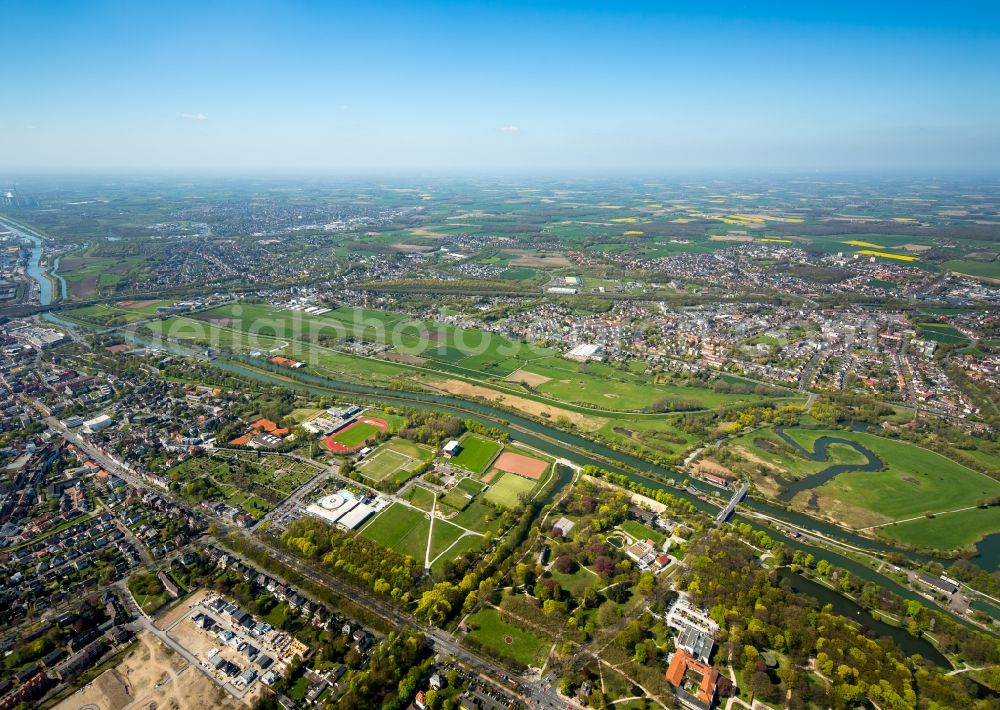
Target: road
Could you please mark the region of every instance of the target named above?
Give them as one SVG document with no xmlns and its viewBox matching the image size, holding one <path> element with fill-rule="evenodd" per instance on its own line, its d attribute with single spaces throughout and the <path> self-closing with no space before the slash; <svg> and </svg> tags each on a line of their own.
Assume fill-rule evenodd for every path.
<svg viewBox="0 0 1000 710">
<path fill-rule="evenodd" d="M 437 652 L 454 657 L 463 663 L 481 672 L 485 671 L 491 681 L 500 685 L 508 692 L 519 697 L 531 707 L 549 709 L 570 707 L 581 708 L 578 704 L 558 694 L 554 688 L 549 688 L 542 679 L 519 679 L 520 691 L 514 689 L 510 681 L 504 680 L 512 675 L 511 671 L 464 647 L 452 634 L 407 615 L 377 599 L 372 599 L 366 591 L 345 580 L 304 564 L 300 559 L 270 545 L 264 545 L 253 537 L 249 531 L 241 531 L 242 535 L 269 556 L 294 569 L 303 576 L 324 587 L 329 588 L 338 594 L 361 604 L 397 628 L 411 628 L 423 633 L 428 642 Z"/>
</svg>

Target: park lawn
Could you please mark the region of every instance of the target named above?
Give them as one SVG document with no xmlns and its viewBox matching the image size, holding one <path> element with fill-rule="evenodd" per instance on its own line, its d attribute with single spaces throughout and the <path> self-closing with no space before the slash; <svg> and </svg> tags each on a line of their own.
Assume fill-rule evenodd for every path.
<svg viewBox="0 0 1000 710">
<path fill-rule="evenodd" d="M 419 485 L 414 485 L 408 490 L 404 496 L 411 504 L 426 511 L 430 511 L 434 502 L 435 494 L 431 491 Z"/>
<path fill-rule="evenodd" d="M 558 581 L 563 589 L 567 591 L 575 597 L 578 597 L 585 588 L 589 586 L 594 586 L 600 579 L 597 574 L 590 571 L 579 564 L 577 570 L 571 574 L 563 574 L 554 569 L 551 569 L 552 578 Z"/>
<path fill-rule="evenodd" d="M 461 449 L 458 454 L 452 457 L 448 462 L 452 465 L 466 469 L 477 474 L 482 473 L 493 459 L 498 455 L 502 448 L 501 444 L 492 440 L 473 434 L 469 434 L 461 440 Z"/>
<path fill-rule="evenodd" d="M 990 478 L 932 451 L 907 443 L 864 433 L 833 430 L 808 430 L 814 440 L 822 436 L 840 437 L 857 442 L 874 452 L 887 466 L 882 472 L 847 472 L 812 490 L 821 496 L 828 497 L 844 504 L 883 516 L 887 520 L 897 520 L 921 515 L 928 511 L 941 512 L 975 505 L 979 500 L 1000 495 L 1000 482 Z"/>
<path fill-rule="evenodd" d="M 380 481 L 394 474 L 412 461 L 410 457 L 391 449 L 381 447 L 358 466 L 358 471 L 367 478 L 376 481 Z"/>
<path fill-rule="evenodd" d="M 667 540 L 667 535 L 660 531 L 654 529 L 636 520 L 629 519 L 622 522 L 619 526 L 620 528 L 638 540 L 644 540 L 651 539 L 658 547 Z"/>
<path fill-rule="evenodd" d="M 467 535 L 458 539 L 448 551 L 448 554 L 441 557 L 432 562 L 431 571 L 436 574 L 441 571 L 446 561 L 456 559 L 468 552 L 481 550 L 482 538 L 475 536 Z M 437 528 L 438 522 L 435 522 L 435 529 Z"/>
<path fill-rule="evenodd" d="M 501 472 L 493 479 L 489 489 L 484 495 L 485 499 L 493 503 L 509 508 L 514 508 L 520 505 L 519 497 L 523 494 L 529 494 L 535 486 L 535 482 L 512 473 Z"/>
<path fill-rule="evenodd" d="M 991 533 L 1000 532 L 1000 507 L 994 506 L 986 508 L 976 508 L 961 512 L 938 515 L 933 518 L 922 517 L 918 519 L 877 528 L 879 534 L 891 539 L 929 549 L 955 549 L 965 547 L 970 547 Z"/>
<path fill-rule="evenodd" d="M 450 519 L 453 523 L 467 529 L 479 532 L 493 531 L 495 533 L 499 532 L 500 526 L 500 516 L 495 510 L 476 499 L 468 505 L 457 515 Z"/>
<path fill-rule="evenodd" d="M 365 422 L 359 422 L 353 426 L 334 436 L 333 441 L 348 447 L 355 447 L 359 446 L 369 439 L 375 437 L 381 432 L 380 428 L 372 424 Z"/>
<path fill-rule="evenodd" d="M 609 419 L 599 430 L 600 435 L 611 441 L 619 440 L 634 445 L 640 445 L 656 453 L 674 456 L 688 451 L 697 441 L 697 437 L 678 428 L 670 421 L 658 418 L 633 417 L 625 422 L 622 418 Z"/>
<path fill-rule="evenodd" d="M 425 557 L 429 526 L 427 515 L 416 510 L 397 504 L 393 504 L 362 529 L 360 534 L 386 547 L 419 561 L 423 561 Z"/>
<path fill-rule="evenodd" d="M 511 658 L 525 665 L 540 667 L 544 662 L 550 647 L 551 643 L 529 631 L 504 621 L 497 610 L 493 608 L 486 608 L 478 611 L 466 620 L 471 629 L 468 635 L 483 645 L 492 649 L 502 656 Z"/>
<path fill-rule="evenodd" d="M 446 550 L 462 536 L 464 531 L 449 522 L 437 519 L 434 522 L 430 547 L 430 559 L 433 560 Z"/>
</svg>

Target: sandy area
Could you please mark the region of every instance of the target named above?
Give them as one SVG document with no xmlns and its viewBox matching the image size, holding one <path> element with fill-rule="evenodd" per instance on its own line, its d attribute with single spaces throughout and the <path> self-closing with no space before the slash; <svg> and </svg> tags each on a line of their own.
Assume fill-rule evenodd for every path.
<svg viewBox="0 0 1000 710">
<path fill-rule="evenodd" d="M 424 383 L 435 389 L 452 394 L 473 398 L 480 397 L 527 413 L 536 416 L 546 416 L 553 420 L 564 416 L 581 429 L 587 431 L 594 431 L 600 428 L 606 422 L 602 418 L 582 414 L 525 398 L 501 393 L 486 387 L 474 385 L 458 380 L 447 380 L 443 381 L 428 381 Z"/>
<path fill-rule="evenodd" d="M 927 245 L 915 244 L 910 243 L 908 244 L 904 244 L 901 248 L 907 251 L 914 252 L 923 252 L 929 250 L 931 247 Z"/>
<path fill-rule="evenodd" d="M 551 378 L 534 373 L 522 370 L 517 370 L 506 377 L 505 380 L 511 382 L 522 382 L 532 387 L 537 387 L 549 381 Z"/>
<path fill-rule="evenodd" d="M 537 255 L 531 251 L 519 250 L 504 250 L 504 252 L 519 257 L 511 261 L 511 266 L 523 266 L 545 268 L 569 267 L 573 266 L 566 256 L 559 254 L 545 254 Z"/>
<path fill-rule="evenodd" d="M 174 606 L 167 612 L 158 618 L 155 622 L 157 627 L 165 630 L 169 630 L 171 626 L 184 618 L 192 612 L 193 607 L 201 603 L 211 593 L 206 589 L 202 589 L 197 591 L 191 596 Z"/>
<path fill-rule="evenodd" d="M 159 710 L 210 710 L 216 708 L 241 708 L 242 704 L 219 688 L 200 672 L 164 646 L 147 631 L 139 634 L 139 645 L 124 658 L 118 666 L 103 673 L 90 683 L 56 706 L 56 710 L 115 710 L 155 708 Z"/>
</svg>

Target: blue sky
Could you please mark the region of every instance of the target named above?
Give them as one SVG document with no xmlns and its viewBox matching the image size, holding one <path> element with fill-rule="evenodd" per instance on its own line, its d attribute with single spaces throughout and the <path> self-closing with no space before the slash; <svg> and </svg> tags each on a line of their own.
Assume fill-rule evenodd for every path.
<svg viewBox="0 0 1000 710">
<path fill-rule="evenodd" d="M 0 42 L 6 58 L 0 97 L 0 168 L 19 170 L 88 169 L 267 170 L 324 172 L 574 170 L 656 171 L 991 170 L 1000 164 L 1000 13 L 999 4 L 878 2 L 804 3 L 581 3 L 91 2 L 10 1 L 0 7 Z"/>
</svg>

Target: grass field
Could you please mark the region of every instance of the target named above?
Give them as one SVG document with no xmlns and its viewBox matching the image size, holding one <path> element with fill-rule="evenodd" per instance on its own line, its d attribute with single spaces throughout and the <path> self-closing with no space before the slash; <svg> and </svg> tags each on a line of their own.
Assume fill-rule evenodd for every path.
<svg viewBox="0 0 1000 710">
<path fill-rule="evenodd" d="M 458 454 L 452 457 L 448 463 L 463 468 L 477 474 L 482 473 L 497 454 L 503 448 L 499 443 L 471 433 L 461 440 L 461 449 Z"/>
<path fill-rule="evenodd" d="M 619 527 L 630 535 L 639 540 L 651 539 L 658 547 L 667 539 L 667 535 L 660 531 L 652 528 L 638 521 L 629 519 L 621 523 Z"/>
<path fill-rule="evenodd" d="M 590 571 L 579 565 L 577 570 L 571 574 L 563 574 L 554 569 L 551 570 L 552 578 L 558 581 L 563 589 L 568 591 L 575 596 L 579 595 L 586 587 L 597 585 L 600 581 L 598 575 Z"/>
<path fill-rule="evenodd" d="M 918 520 L 890 525 L 878 528 L 879 534 L 891 539 L 913 544 L 926 548 L 952 549 L 971 546 L 992 532 L 1000 530 L 1000 507 L 995 506 L 984 509 L 980 508 L 954 513 L 939 515 L 931 519 L 922 518 Z"/>
<path fill-rule="evenodd" d="M 785 477 L 796 479 L 814 474 L 836 464 L 864 464 L 867 460 L 863 454 L 846 444 L 831 444 L 827 451 L 828 460 L 824 462 L 813 461 L 801 455 L 775 434 L 773 430 L 768 429 L 749 433 L 733 439 L 728 445 L 751 460 L 763 459 L 776 468 Z M 788 436 L 808 450 L 812 451 L 816 438 L 810 430 L 790 428 L 784 431 Z"/>
<path fill-rule="evenodd" d="M 464 510 L 470 504 L 472 499 L 469 494 L 461 490 L 456 488 L 449 491 L 442 497 L 440 504 L 457 511 Z"/>
<path fill-rule="evenodd" d="M 516 507 L 520 504 L 519 499 L 522 494 L 528 494 L 535 488 L 535 482 L 510 473 L 500 473 L 492 482 L 490 488 L 483 496 L 488 500 L 499 505 L 510 508 Z"/>
<path fill-rule="evenodd" d="M 968 338 L 951 325 L 939 323 L 919 323 L 916 327 L 921 338 L 938 342 L 950 344 L 967 342 Z"/>
<path fill-rule="evenodd" d="M 502 656 L 508 657 L 527 665 L 541 667 L 552 643 L 528 631 L 504 621 L 496 609 L 488 608 L 478 611 L 469 617 L 467 622 L 472 629 L 468 635 L 483 645 L 492 649 Z"/>
<path fill-rule="evenodd" d="M 1000 279 L 1000 261 L 955 260 L 947 261 L 942 264 L 942 269 L 946 271 L 955 272 L 972 276 L 976 276 L 996 279 Z"/>
<path fill-rule="evenodd" d="M 434 500 L 434 493 L 427 489 L 418 485 L 414 485 L 408 489 L 403 497 L 413 505 L 427 511 L 431 510 Z"/>
<path fill-rule="evenodd" d="M 367 478 L 376 481 L 384 480 L 414 461 L 410 457 L 389 448 L 381 447 L 358 466 L 358 471 Z"/>
<path fill-rule="evenodd" d="M 430 547 L 430 559 L 433 560 L 439 555 L 446 551 L 451 545 L 463 535 L 464 531 L 448 522 L 440 520 L 435 520 L 433 528 L 433 535 Z"/>
<path fill-rule="evenodd" d="M 369 439 L 374 437 L 381 432 L 380 428 L 372 424 L 365 422 L 358 422 L 357 424 L 333 436 L 332 440 L 345 446 L 351 448 L 359 446 Z"/>
<path fill-rule="evenodd" d="M 361 534 L 388 548 L 409 556 L 421 562 L 424 560 L 429 529 L 429 520 L 426 514 L 398 504 L 393 504 L 361 530 Z"/>
<path fill-rule="evenodd" d="M 941 455 L 914 445 L 869 434 L 845 431 L 788 429 L 787 433 L 808 448 L 821 436 L 839 437 L 855 441 L 875 453 L 887 466 L 882 472 L 845 472 L 812 491 L 818 495 L 820 508 L 851 525 L 860 527 L 918 516 L 926 512 L 941 512 L 975 505 L 978 500 L 1000 495 L 1000 483 Z M 900 539 L 918 529 L 926 522 L 921 519 L 900 530 L 898 525 L 895 534 Z M 811 491 L 805 491 L 795 498 L 809 496 Z"/>
<path fill-rule="evenodd" d="M 665 398 L 676 404 L 671 409 L 709 408 L 768 399 L 763 395 L 718 392 L 712 388 L 653 384 L 643 372 L 619 370 L 601 362 L 582 364 L 567 361 L 553 351 L 516 342 L 488 332 L 408 319 L 404 315 L 344 307 L 319 317 L 262 304 L 236 304 L 210 310 L 188 320 L 201 327 L 192 332 L 175 332 L 173 337 L 190 338 L 202 342 L 216 340 L 216 345 L 244 351 L 279 349 L 283 355 L 341 373 L 347 369 L 380 375 L 414 373 L 414 366 L 356 357 L 304 343 L 313 337 L 333 335 L 384 342 L 390 335 L 395 352 L 427 358 L 419 369 L 447 373 L 469 378 L 490 386 L 513 390 L 512 384 L 500 382 L 519 368 L 548 380 L 526 396 L 542 396 L 585 407 L 615 411 L 648 409 L 652 403 Z M 797 394 L 789 390 L 781 395 L 800 400 Z M 174 329 L 170 323 L 158 329 Z"/>
</svg>

